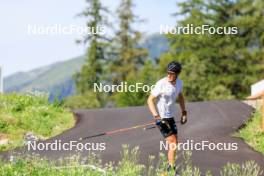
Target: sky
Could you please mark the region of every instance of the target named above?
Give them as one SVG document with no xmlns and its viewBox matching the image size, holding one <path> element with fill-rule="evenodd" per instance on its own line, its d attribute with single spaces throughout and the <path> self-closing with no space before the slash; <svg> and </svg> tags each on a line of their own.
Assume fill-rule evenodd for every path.
<svg viewBox="0 0 264 176">
<path fill-rule="evenodd" d="M 55 24 L 64 26 L 79 25 L 77 26 L 85 25 L 85 19 L 75 16 L 83 10 L 86 5 L 85 0 L 47 0 L 43 1 L 37 0 L 0 0 L 0 19 L 1 23 L 0 32 L 0 65 L 3 71 L 3 75 L 7 76 L 19 71 L 27 71 L 56 62 L 73 58 L 84 54 L 85 50 L 85 46 L 75 44 L 76 39 L 80 38 L 79 34 L 65 35 L 29 35 L 27 30 L 29 25 L 46 26 L 54 26 Z M 135 7 L 134 8 L 136 14 L 146 21 L 146 23 L 141 23 L 134 27 L 136 27 L 147 35 L 159 32 L 160 25 L 173 25 L 176 23 L 176 19 L 171 14 L 176 12 L 177 8 L 176 4 L 178 0 L 134 0 Z M 111 10 L 114 11 L 119 3 L 119 0 L 102 0 L 103 4 Z"/>
</svg>

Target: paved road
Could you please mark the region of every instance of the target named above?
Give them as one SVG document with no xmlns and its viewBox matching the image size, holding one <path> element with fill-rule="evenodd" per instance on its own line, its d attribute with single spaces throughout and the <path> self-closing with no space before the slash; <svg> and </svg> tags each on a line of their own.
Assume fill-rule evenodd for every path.
<svg viewBox="0 0 264 176">
<path fill-rule="evenodd" d="M 264 156 L 255 151 L 246 144 L 239 138 L 232 137 L 232 135 L 250 116 L 253 110 L 250 106 L 238 101 L 212 101 L 206 102 L 187 103 L 187 108 L 189 112 L 188 124 L 184 125 L 178 124 L 179 134 L 179 142 L 184 142 L 193 140 L 197 143 L 203 141 L 208 141 L 214 143 L 237 143 L 237 150 L 233 151 L 229 151 L 209 150 L 208 148 L 204 151 L 200 151 L 194 150 L 192 156 L 193 164 L 199 167 L 203 172 L 208 169 L 212 170 L 215 175 L 219 175 L 219 169 L 228 162 L 234 162 L 241 163 L 248 160 L 254 160 L 264 167 Z M 55 140 L 61 140 L 63 143 L 72 140 L 77 140 L 81 137 L 97 134 L 102 132 L 146 123 L 150 121 L 150 114 L 147 107 L 132 107 L 128 108 L 120 108 L 85 110 L 76 110 L 75 113 L 78 119 L 76 126 L 60 135 L 45 141 L 52 142 Z M 143 164 L 147 162 L 148 155 L 153 155 L 157 156 L 160 151 L 160 141 L 163 141 L 162 137 L 158 130 L 156 128 L 148 130 L 137 129 L 109 136 L 102 136 L 86 140 L 81 142 L 106 142 L 106 150 L 100 152 L 104 162 L 111 161 L 116 161 L 120 160 L 120 152 L 122 149 L 122 144 L 130 144 L 131 147 L 135 146 L 139 146 L 141 151 L 140 159 Z M 63 151 L 38 151 L 39 155 L 52 159 L 56 159 L 61 157 L 68 156 L 75 152 Z M 10 152 L 0 153 L 2 157 L 9 158 Z M 87 151 L 80 154 L 87 157 Z M 16 152 L 23 151 L 25 149 L 20 149 Z M 178 162 L 182 161 L 180 156 Z"/>
</svg>

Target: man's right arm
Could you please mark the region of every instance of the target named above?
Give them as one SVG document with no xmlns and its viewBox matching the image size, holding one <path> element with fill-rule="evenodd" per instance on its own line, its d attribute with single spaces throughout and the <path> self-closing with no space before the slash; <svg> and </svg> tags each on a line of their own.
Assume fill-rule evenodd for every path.
<svg viewBox="0 0 264 176">
<path fill-rule="evenodd" d="M 156 101 L 156 97 L 151 94 L 150 95 L 148 98 L 147 102 L 149 109 L 151 113 L 155 119 L 160 119 L 160 117 L 158 113 L 155 105 Z"/>
</svg>

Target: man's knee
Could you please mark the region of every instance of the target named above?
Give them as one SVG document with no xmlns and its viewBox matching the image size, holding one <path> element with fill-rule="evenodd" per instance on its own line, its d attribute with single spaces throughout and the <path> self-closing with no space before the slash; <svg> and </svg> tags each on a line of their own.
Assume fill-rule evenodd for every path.
<svg viewBox="0 0 264 176">
<path fill-rule="evenodd" d="M 170 145 L 172 142 L 173 144 L 177 144 L 177 139 L 176 135 L 172 135 L 166 138 L 168 139 L 166 139 Z"/>
</svg>

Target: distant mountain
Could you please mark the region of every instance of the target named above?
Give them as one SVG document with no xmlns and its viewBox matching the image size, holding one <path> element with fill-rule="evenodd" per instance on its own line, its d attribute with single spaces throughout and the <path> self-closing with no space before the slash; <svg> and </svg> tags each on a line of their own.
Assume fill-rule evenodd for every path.
<svg viewBox="0 0 264 176">
<path fill-rule="evenodd" d="M 144 39 L 140 45 L 142 47 L 148 49 L 149 53 L 149 55 L 152 59 L 156 60 L 162 53 L 167 52 L 169 48 L 169 44 L 167 38 L 159 34 L 153 34 Z"/>
<path fill-rule="evenodd" d="M 20 92 L 35 91 L 48 92 L 50 95 L 50 101 L 54 100 L 54 97 L 59 97 L 60 99 L 68 96 L 74 94 L 75 90 L 74 81 L 72 76 L 78 71 L 80 70 L 82 66 L 85 62 L 85 56 L 81 56 L 65 61 L 55 63 L 50 65 L 41 67 L 28 72 L 19 72 L 12 75 L 4 78 L 4 92 Z M 150 57 L 153 59 L 158 58 L 160 55 L 168 50 L 168 43 L 166 38 L 157 34 L 155 34 L 148 37 L 141 42 L 140 46 L 144 47 L 144 48 L 148 49 Z"/>
<path fill-rule="evenodd" d="M 76 72 L 80 70 L 81 66 L 85 63 L 85 56 L 81 56 L 72 59 L 61 62 L 54 63 L 54 64 L 38 68 L 28 72 L 19 72 L 5 78 L 4 79 L 4 92 L 22 92 L 33 91 L 50 92 L 50 99 L 53 100 L 55 96 L 64 97 L 73 94 L 75 90 L 74 86 L 74 82 L 72 77 Z"/>
</svg>

